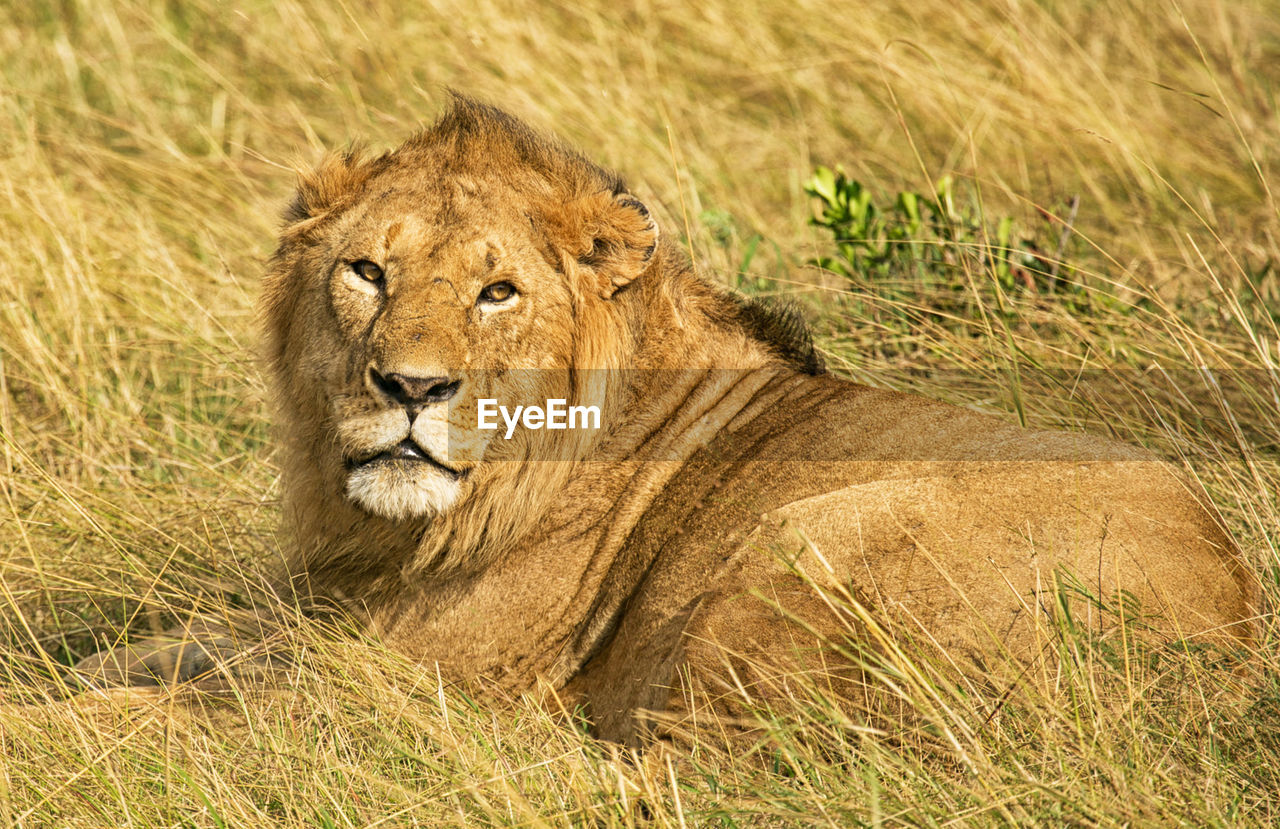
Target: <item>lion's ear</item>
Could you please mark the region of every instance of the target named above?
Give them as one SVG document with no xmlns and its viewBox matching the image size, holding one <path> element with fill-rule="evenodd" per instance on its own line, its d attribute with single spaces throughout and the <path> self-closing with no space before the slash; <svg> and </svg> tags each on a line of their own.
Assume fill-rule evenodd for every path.
<svg viewBox="0 0 1280 829">
<path fill-rule="evenodd" d="M 638 199 L 628 193 L 613 194 L 602 192 L 573 202 L 563 207 L 552 224 L 553 240 L 566 258 L 570 257 L 600 295 L 606 298 L 639 276 L 650 263 L 657 248 L 659 230 L 647 207 Z"/>
<path fill-rule="evenodd" d="M 288 226 L 323 216 L 348 199 L 369 178 L 372 164 L 358 151 L 349 151 L 342 153 L 331 153 L 325 156 L 314 169 L 300 174 L 296 193 L 282 216 Z"/>
</svg>

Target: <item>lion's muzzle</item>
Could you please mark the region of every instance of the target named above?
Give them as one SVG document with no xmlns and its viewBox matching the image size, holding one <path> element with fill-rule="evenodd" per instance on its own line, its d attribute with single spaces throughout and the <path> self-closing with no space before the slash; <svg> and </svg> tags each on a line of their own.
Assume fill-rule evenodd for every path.
<svg viewBox="0 0 1280 829">
<path fill-rule="evenodd" d="M 383 374 L 370 369 L 369 382 L 378 386 L 378 393 L 354 400 L 348 398 L 335 401 L 335 426 L 346 469 L 346 495 L 369 512 L 395 520 L 425 517 L 445 511 L 455 502 L 470 466 L 464 463 L 460 468 L 451 457 L 449 441 L 448 401 L 456 392 L 461 382 L 437 376 L 414 378 L 401 372 Z"/>
</svg>

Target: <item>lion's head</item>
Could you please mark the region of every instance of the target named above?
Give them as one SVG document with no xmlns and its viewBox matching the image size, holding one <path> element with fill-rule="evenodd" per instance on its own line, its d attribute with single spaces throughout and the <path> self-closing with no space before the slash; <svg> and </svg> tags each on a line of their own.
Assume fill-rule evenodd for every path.
<svg viewBox="0 0 1280 829">
<path fill-rule="evenodd" d="M 295 564 L 340 584 L 401 573 L 405 568 L 478 561 L 515 543 L 571 476 L 575 462 L 600 457 L 599 441 L 623 448 L 609 457 L 626 459 L 646 433 L 645 405 L 631 405 L 662 384 L 650 369 L 752 368 L 782 362 L 815 372 L 820 364 L 803 324 L 709 284 L 693 274 L 678 247 L 660 235 L 651 213 L 616 176 L 495 108 L 457 95 L 441 120 L 393 151 L 373 158 L 352 152 L 330 156 L 300 181 L 265 282 L 262 306 L 283 448 L 284 496 Z M 601 409 L 596 431 L 479 429 L 481 400 L 509 407 L 555 401 Z"/>
<path fill-rule="evenodd" d="M 610 329 L 614 294 L 640 275 L 654 258 L 659 232 L 645 205 L 627 192 L 618 178 L 489 107 L 459 97 L 445 118 L 395 151 L 369 160 L 353 153 L 332 157 L 301 181 L 266 288 L 267 324 L 286 422 L 313 431 L 310 462 L 342 481 L 342 489 L 354 504 L 373 515 L 399 521 L 444 514 L 463 497 L 482 458 L 502 460 L 528 450 L 527 439 L 504 440 L 499 430 L 477 430 L 477 401 L 571 399 L 570 367 L 614 368 L 620 359 L 617 337 L 593 338 L 586 333 Z"/>
</svg>

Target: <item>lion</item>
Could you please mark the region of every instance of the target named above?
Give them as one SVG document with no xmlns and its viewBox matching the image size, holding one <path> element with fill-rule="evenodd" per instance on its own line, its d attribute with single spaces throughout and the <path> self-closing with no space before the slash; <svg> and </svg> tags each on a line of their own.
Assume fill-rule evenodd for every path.
<svg viewBox="0 0 1280 829">
<path fill-rule="evenodd" d="M 585 714 L 599 737 L 633 744 L 687 709 L 690 687 L 714 695 L 752 684 L 743 665 L 818 659 L 799 643 L 853 635 L 829 605 L 834 590 L 894 621 L 901 636 L 976 666 L 994 652 L 1026 661 L 1043 648 L 1050 593 L 1067 574 L 1101 605 L 1120 596 L 1143 607 L 1142 627 L 1165 639 L 1197 638 L 1247 648 L 1258 609 L 1258 586 L 1204 494 L 1170 465 L 1135 447 L 1086 434 L 1027 430 L 988 415 L 912 395 L 873 388 L 829 374 L 799 314 L 742 298 L 702 278 L 623 179 L 498 109 L 457 94 L 440 120 L 386 154 L 336 153 L 301 178 L 264 280 L 261 308 L 280 438 L 288 567 L 311 595 L 336 602 L 390 647 L 455 680 L 482 679 L 515 692 L 548 687 Z M 537 428 L 553 420 L 557 405 L 598 414 L 595 428 Z M 479 413 L 504 407 L 525 415 L 482 429 Z M 98 657 L 81 672 L 106 671 L 115 662 Z M 138 662 L 121 673 L 137 681 Z"/>
</svg>

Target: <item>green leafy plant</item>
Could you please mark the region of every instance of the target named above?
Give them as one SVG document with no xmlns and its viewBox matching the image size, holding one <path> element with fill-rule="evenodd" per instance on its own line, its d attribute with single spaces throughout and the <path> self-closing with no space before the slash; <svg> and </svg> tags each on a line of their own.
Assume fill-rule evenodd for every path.
<svg viewBox="0 0 1280 829">
<path fill-rule="evenodd" d="M 1011 216 L 989 220 L 976 199 L 959 199 L 952 177 L 941 178 L 932 194 L 900 191 L 889 204 L 878 204 L 870 188 L 846 175 L 841 168 L 818 167 L 803 189 L 818 200 L 818 211 L 810 223 L 831 232 L 835 249 L 829 254 L 810 259 L 809 263 L 857 282 L 868 281 L 892 299 L 918 295 L 919 289 L 936 289 L 929 301 L 941 310 L 953 311 L 971 301 L 992 299 L 997 290 L 1007 297 L 1059 294 L 1078 311 L 1088 306 L 1091 298 L 1080 273 L 1063 259 L 1071 239 L 1071 221 L 1060 222 L 1045 213 L 1046 220 L 1062 225 L 1052 245 L 1032 234 L 1019 233 Z M 989 303 L 1000 310 L 1006 305 L 998 300 Z M 1052 247 L 1057 251 L 1051 255 L 1043 252 Z M 1072 216 L 1078 202 L 1071 203 Z"/>
</svg>

